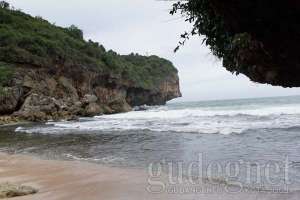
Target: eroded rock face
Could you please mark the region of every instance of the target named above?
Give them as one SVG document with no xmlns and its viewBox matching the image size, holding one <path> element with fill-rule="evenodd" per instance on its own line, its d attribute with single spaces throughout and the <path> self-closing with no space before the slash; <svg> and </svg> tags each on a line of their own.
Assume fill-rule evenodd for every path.
<svg viewBox="0 0 300 200">
<path fill-rule="evenodd" d="M 178 97 L 181 97 L 181 93 L 179 87 L 179 80 L 177 74 L 170 74 L 163 82 L 159 83 L 158 87 L 154 90 L 144 90 L 140 88 L 130 88 L 128 89 L 126 99 L 128 103 L 132 106 L 151 105 L 163 105 L 168 101 Z"/>
<path fill-rule="evenodd" d="M 0 95 L 0 115 L 7 115 L 31 121 L 40 121 L 66 119 L 73 119 L 77 116 L 92 116 L 104 114 L 108 114 L 131 111 L 133 106 L 146 105 L 161 105 L 174 98 L 181 96 L 179 88 L 179 82 L 177 73 L 171 74 L 167 77 L 152 90 L 132 87 L 128 82 L 122 82 L 122 80 L 117 80 L 108 76 L 102 76 L 99 73 L 91 71 L 80 71 L 78 68 L 73 71 L 68 70 L 67 74 L 58 70 L 59 71 L 49 73 L 47 69 L 39 68 L 34 68 L 28 69 L 21 67 L 15 69 L 14 79 L 18 81 L 12 81 L 9 86 L 5 88 L 5 95 Z"/>
<path fill-rule="evenodd" d="M 19 102 L 23 95 L 23 89 L 20 87 L 8 87 L 3 89 L 0 94 L 0 103 L 1 101 L 0 108 L 0 115 L 6 114 L 10 114 L 14 112 L 14 111 L 18 109 L 18 106 Z"/>
</svg>

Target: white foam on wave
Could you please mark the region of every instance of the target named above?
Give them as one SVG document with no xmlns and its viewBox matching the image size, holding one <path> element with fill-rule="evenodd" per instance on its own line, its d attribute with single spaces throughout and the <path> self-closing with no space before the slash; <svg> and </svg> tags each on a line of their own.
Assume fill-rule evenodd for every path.
<svg viewBox="0 0 300 200">
<path fill-rule="evenodd" d="M 173 119 L 185 117 L 201 117 L 206 116 L 210 117 L 213 116 L 226 115 L 230 116 L 239 115 L 267 116 L 270 115 L 293 114 L 300 114 L 300 104 L 296 104 L 294 105 L 289 105 L 277 107 L 255 107 L 251 109 L 248 109 L 244 107 L 238 107 L 233 110 L 226 108 L 219 107 L 217 108 L 194 108 L 178 109 L 180 110 L 174 109 L 170 110 L 166 107 L 162 107 L 161 109 L 153 109 L 145 111 L 132 112 L 119 114 L 111 115 L 104 116 L 104 118 L 117 119 L 133 119 L 140 118 L 144 119 L 146 118 L 150 119 L 153 118 L 157 118 L 166 119 L 164 118 Z M 103 118 L 103 116 L 99 116 L 95 118 Z"/>
<path fill-rule="evenodd" d="M 144 111 L 136 111 L 119 114 L 98 116 L 89 120 L 87 120 L 76 122 L 50 122 L 46 124 L 49 126 L 31 127 L 20 127 L 15 130 L 19 132 L 36 133 L 75 133 L 79 131 L 117 131 L 140 130 L 162 131 L 198 133 L 218 133 L 223 134 L 240 133 L 248 129 L 269 128 L 286 128 L 299 125 L 300 123 L 300 104 L 293 105 L 267 106 L 254 106 L 250 108 L 246 106 L 240 107 L 225 107 L 213 108 L 205 107 L 177 109 L 170 107 L 158 107 Z"/>
<path fill-rule="evenodd" d="M 104 158 L 86 158 L 77 156 L 70 154 L 63 154 L 65 157 L 73 160 L 82 161 L 99 162 L 103 163 L 108 164 L 116 162 L 121 162 L 125 160 L 124 158 L 112 156 L 102 157 Z"/>
</svg>

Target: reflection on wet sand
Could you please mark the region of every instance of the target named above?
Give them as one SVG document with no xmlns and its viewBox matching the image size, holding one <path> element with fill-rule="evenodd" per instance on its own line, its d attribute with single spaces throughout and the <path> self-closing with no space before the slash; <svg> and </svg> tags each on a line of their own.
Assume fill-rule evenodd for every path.
<svg viewBox="0 0 300 200">
<path fill-rule="evenodd" d="M 206 188 L 208 192 L 210 186 L 211 192 L 205 193 L 204 191 L 192 192 L 183 194 L 177 193 L 172 193 L 172 190 L 165 190 L 158 194 L 151 192 L 153 188 L 149 189 L 153 183 L 147 181 L 149 177 L 147 171 L 141 170 L 110 168 L 92 164 L 72 161 L 54 161 L 40 160 L 25 156 L 0 154 L 0 182 L 11 182 L 19 184 L 25 184 L 36 188 L 39 190 L 38 194 L 15 198 L 17 200 L 39 200 L 43 199 L 52 200 L 80 200 L 84 199 L 95 200 L 103 199 L 108 200 L 154 200 L 158 199 L 187 200 L 214 200 L 218 199 L 227 200 L 251 200 L 256 199 L 265 200 L 284 199 L 295 200 L 300 198 L 299 192 L 280 194 L 265 192 L 240 192 L 235 194 L 227 193 L 221 190 L 218 192 L 214 191 L 212 185 L 203 185 L 198 187 Z M 220 184 L 218 188 L 225 187 Z"/>
</svg>

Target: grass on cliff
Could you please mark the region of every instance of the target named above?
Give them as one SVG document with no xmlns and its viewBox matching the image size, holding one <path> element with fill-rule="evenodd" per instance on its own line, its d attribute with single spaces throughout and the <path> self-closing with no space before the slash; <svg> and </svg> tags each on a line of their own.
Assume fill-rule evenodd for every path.
<svg viewBox="0 0 300 200">
<path fill-rule="evenodd" d="M 172 63 L 164 59 L 154 56 L 146 57 L 135 54 L 131 54 L 126 56 L 122 56 L 111 50 L 107 51 L 103 46 L 96 42 L 90 40 L 86 41 L 83 36 L 83 32 L 80 29 L 73 25 L 67 28 L 63 28 L 52 24 L 40 17 L 33 17 L 19 10 L 15 10 L 5 3 L 0 1 L 0 61 L 10 63 L 40 67 L 46 67 L 50 68 L 54 66 L 75 67 L 73 66 L 86 67 L 104 73 L 113 75 L 117 78 L 126 79 L 136 87 L 151 89 L 157 85 L 157 81 L 162 81 L 168 75 L 173 72 L 177 72 Z"/>
<path fill-rule="evenodd" d="M 4 89 L 3 89 L 8 83 L 11 79 L 14 73 L 14 69 L 11 65 L 6 63 L 0 62 L 0 95 L 4 94 Z"/>
</svg>

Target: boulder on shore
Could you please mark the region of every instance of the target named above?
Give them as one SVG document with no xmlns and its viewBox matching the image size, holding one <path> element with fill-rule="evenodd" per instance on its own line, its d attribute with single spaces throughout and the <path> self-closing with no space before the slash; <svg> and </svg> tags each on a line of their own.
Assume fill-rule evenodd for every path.
<svg viewBox="0 0 300 200">
<path fill-rule="evenodd" d="M 25 186 L 8 183 L 3 183 L 5 184 L 0 184 L 0 199 L 11 198 L 16 197 L 29 195 L 34 194 L 38 192 L 39 191 L 29 186 Z"/>
</svg>

